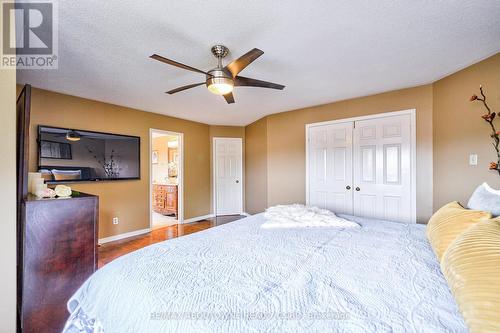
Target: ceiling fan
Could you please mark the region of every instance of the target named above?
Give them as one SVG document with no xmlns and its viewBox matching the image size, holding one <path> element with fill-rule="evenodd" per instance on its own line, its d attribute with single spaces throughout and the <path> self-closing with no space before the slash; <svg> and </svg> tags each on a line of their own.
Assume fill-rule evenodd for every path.
<svg viewBox="0 0 500 333">
<path fill-rule="evenodd" d="M 234 87 L 243 86 L 248 86 L 283 90 L 286 86 L 278 84 L 260 80 L 239 76 L 238 74 L 245 68 L 264 53 L 262 50 L 255 48 L 245 54 L 224 67 L 222 65 L 222 60 L 229 52 L 228 48 L 222 45 L 216 45 L 211 48 L 212 53 L 217 59 L 218 63 L 217 67 L 208 71 L 204 71 L 166 58 L 156 54 L 151 55 L 150 58 L 181 68 L 202 74 L 205 74 L 206 78 L 205 82 L 196 83 L 180 87 L 166 92 L 172 94 L 182 91 L 205 84 L 210 92 L 219 95 L 223 95 L 228 104 L 235 102 L 232 92 Z"/>
</svg>

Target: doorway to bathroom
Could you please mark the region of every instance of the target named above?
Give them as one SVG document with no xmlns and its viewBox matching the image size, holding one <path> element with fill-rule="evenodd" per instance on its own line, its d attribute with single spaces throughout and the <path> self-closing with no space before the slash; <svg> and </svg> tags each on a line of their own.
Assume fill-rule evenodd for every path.
<svg viewBox="0 0 500 333">
<path fill-rule="evenodd" d="M 182 223 L 183 217 L 183 133 L 154 129 L 150 129 L 150 136 L 150 223 L 151 229 Z"/>
</svg>

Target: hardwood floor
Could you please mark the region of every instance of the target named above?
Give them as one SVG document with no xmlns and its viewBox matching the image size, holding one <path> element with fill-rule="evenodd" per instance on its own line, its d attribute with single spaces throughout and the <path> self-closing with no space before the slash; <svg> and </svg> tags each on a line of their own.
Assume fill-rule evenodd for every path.
<svg viewBox="0 0 500 333">
<path fill-rule="evenodd" d="M 100 246 L 98 250 L 98 267 L 100 268 L 111 261 L 123 255 L 155 243 L 178 237 L 211 228 L 220 225 L 244 218 L 246 216 L 236 215 L 229 216 L 222 216 L 188 224 L 177 224 L 152 230 L 152 231 L 146 234 L 112 242 L 106 243 Z"/>
</svg>

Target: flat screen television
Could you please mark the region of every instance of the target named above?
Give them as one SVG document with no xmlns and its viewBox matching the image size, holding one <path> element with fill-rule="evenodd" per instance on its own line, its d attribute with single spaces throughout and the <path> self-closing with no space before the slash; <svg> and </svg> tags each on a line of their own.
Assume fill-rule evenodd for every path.
<svg viewBox="0 0 500 333">
<path fill-rule="evenodd" d="M 59 183 L 140 179 L 140 137 L 72 129 L 38 125 L 38 170 L 47 183 Z"/>
</svg>

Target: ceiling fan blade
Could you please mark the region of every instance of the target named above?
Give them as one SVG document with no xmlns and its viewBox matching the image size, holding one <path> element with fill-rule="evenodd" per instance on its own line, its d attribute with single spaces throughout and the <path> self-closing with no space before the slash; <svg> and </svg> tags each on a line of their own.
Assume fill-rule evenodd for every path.
<svg viewBox="0 0 500 333">
<path fill-rule="evenodd" d="M 208 75 L 210 75 L 204 71 L 203 71 L 187 65 L 171 60 L 156 54 L 154 54 L 150 56 L 150 58 L 163 62 L 170 65 L 178 67 L 184 69 L 203 74 Z"/>
<path fill-rule="evenodd" d="M 232 93 L 232 92 L 224 95 L 223 95 L 227 103 L 230 104 L 235 103 L 234 97 Z"/>
<path fill-rule="evenodd" d="M 236 76 L 234 81 L 234 85 L 237 86 L 247 86 L 258 87 L 275 89 L 282 90 L 286 87 L 283 85 L 278 84 L 270 82 L 254 79 L 240 76 Z"/>
<path fill-rule="evenodd" d="M 180 87 L 177 88 L 166 92 L 166 93 L 171 94 L 172 94 L 189 89 L 198 86 L 203 85 L 206 83 L 204 82 L 200 83 L 197 83 L 184 86 Z"/>
<path fill-rule="evenodd" d="M 225 67 L 227 69 L 231 72 L 232 76 L 234 77 L 251 63 L 259 57 L 265 53 L 261 50 L 256 48 L 254 48 L 242 56 L 232 62 Z"/>
</svg>

